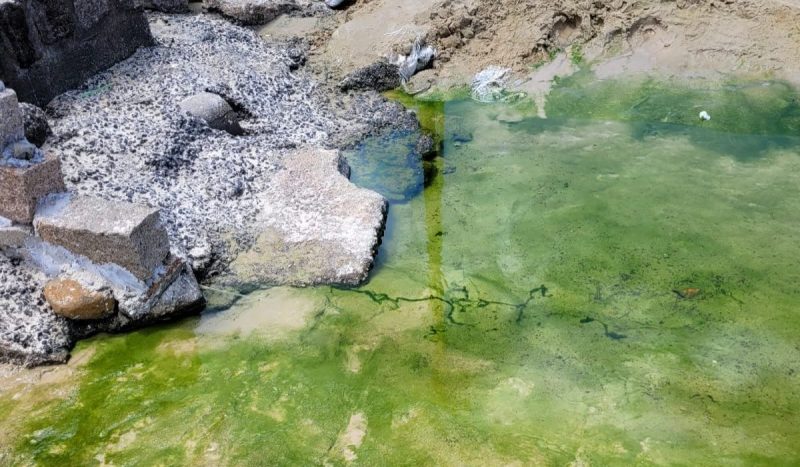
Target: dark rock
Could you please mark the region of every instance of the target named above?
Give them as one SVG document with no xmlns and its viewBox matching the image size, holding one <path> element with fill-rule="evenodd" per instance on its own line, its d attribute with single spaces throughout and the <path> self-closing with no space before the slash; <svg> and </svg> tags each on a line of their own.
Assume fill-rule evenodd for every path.
<svg viewBox="0 0 800 467">
<path fill-rule="evenodd" d="M 40 108 L 34 105 L 26 103 L 20 103 L 20 108 L 23 120 L 26 139 L 33 144 L 40 147 L 44 144 L 48 136 L 52 134 L 45 112 Z"/>
<path fill-rule="evenodd" d="M 299 9 L 300 7 L 295 0 L 203 0 L 203 7 L 208 11 L 217 12 L 244 25 L 265 25 L 279 16 Z"/>
<path fill-rule="evenodd" d="M 397 88 L 401 85 L 401 78 L 398 66 L 382 60 L 354 71 L 346 76 L 339 86 L 342 91 L 357 90 L 366 90 L 371 89 L 380 92 L 386 91 Z"/>
<path fill-rule="evenodd" d="M 87 78 L 129 56 L 139 47 L 153 44 L 146 19 L 143 13 L 128 0 L 8 0 L 0 3 L 0 79 L 16 90 L 21 100 L 43 106 L 57 95 L 71 88 L 77 87 Z"/>
<path fill-rule="evenodd" d="M 238 116 L 230 104 L 223 98 L 216 94 L 208 92 L 203 92 L 194 95 L 182 101 L 179 106 L 182 111 L 192 116 L 200 119 L 204 121 L 212 128 L 225 131 L 234 135 L 242 135 L 244 131 L 239 124 Z"/>
<path fill-rule="evenodd" d="M 184 13 L 189 12 L 189 4 L 188 0 L 136 0 L 136 4 L 145 9 L 163 12 L 166 13 Z"/>
<path fill-rule="evenodd" d="M 436 157 L 439 151 L 439 146 L 433 137 L 426 134 L 422 134 L 417 141 L 416 146 L 416 152 L 425 160 L 430 160 Z"/>
</svg>

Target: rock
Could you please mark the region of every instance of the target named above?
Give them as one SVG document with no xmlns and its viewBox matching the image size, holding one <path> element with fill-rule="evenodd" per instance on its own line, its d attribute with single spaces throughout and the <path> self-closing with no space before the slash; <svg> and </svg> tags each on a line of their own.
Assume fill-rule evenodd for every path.
<svg viewBox="0 0 800 467">
<path fill-rule="evenodd" d="M 202 279 L 207 273 L 213 262 L 213 255 L 210 246 L 206 244 L 192 248 L 188 253 L 188 257 L 192 268 L 196 275 L 197 275 Z"/>
<path fill-rule="evenodd" d="M 34 145 L 41 147 L 45 142 L 51 131 L 45 112 L 40 108 L 34 105 L 26 103 L 20 103 L 19 105 L 23 121 L 25 138 Z"/>
<path fill-rule="evenodd" d="M 15 159 L 16 161 L 33 162 L 37 159 L 37 157 L 41 158 L 41 154 L 37 147 L 29 142 L 23 139 L 7 146 L 3 153 L 4 158 L 8 161 L 10 159 Z"/>
<path fill-rule="evenodd" d="M 166 13 L 184 13 L 189 11 L 189 4 L 188 0 L 136 0 L 136 4 L 145 9 L 163 12 Z"/>
<path fill-rule="evenodd" d="M 382 92 L 394 89 L 401 85 L 401 77 L 398 66 L 390 63 L 384 60 L 380 60 L 372 64 L 354 71 L 347 75 L 340 84 L 339 86 L 342 91 L 371 89 L 380 92 Z"/>
<path fill-rule="evenodd" d="M 0 362 L 11 362 L 30 366 L 65 362 L 69 355 L 69 350 L 74 342 L 71 332 L 71 328 L 67 320 L 54 314 L 42 296 L 42 288 L 47 279 L 43 274 L 25 264 L 0 254 Z"/>
<path fill-rule="evenodd" d="M 19 251 L 24 247 L 26 240 L 30 238 L 33 234 L 31 226 L 12 223 L 11 221 L 4 218 L 0 218 L 0 252 L 11 257 L 20 257 Z"/>
<path fill-rule="evenodd" d="M 182 111 L 202 120 L 206 122 L 210 127 L 230 133 L 234 135 L 242 135 L 244 132 L 239 123 L 238 116 L 228 102 L 220 96 L 216 94 L 208 92 L 203 92 L 194 95 L 182 101 L 179 105 Z"/>
<path fill-rule="evenodd" d="M 41 198 L 49 194 L 65 190 L 59 158 L 53 155 L 44 155 L 40 161 L 26 162 L 22 165 L 9 165 L 12 161 L 0 161 L 0 201 L 0 215 L 18 223 L 29 224 L 33 219 L 37 204 Z"/>
<path fill-rule="evenodd" d="M 34 225 L 39 236 L 44 240 L 55 245 L 60 245 L 74 253 L 82 255 L 99 264 L 111 263 L 116 264 L 131 272 L 134 276 L 145 282 L 152 278 L 156 269 L 163 264 L 169 252 L 169 239 L 160 219 L 159 210 L 142 205 L 124 202 L 108 201 L 98 198 L 75 195 L 63 194 L 48 197 L 37 210 Z"/>
<path fill-rule="evenodd" d="M 44 106 L 54 97 L 64 91 L 78 86 L 94 74 L 133 54 L 138 47 L 153 45 L 145 15 L 132 2 L 121 0 L 8 0 L 0 2 L 0 79 L 16 90 L 22 100 Z"/>
<path fill-rule="evenodd" d="M 299 9 L 298 3 L 294 0 L 203 0 L 203 6 L 205 10 L 218 12 L 227 17 L 234 19 L 244 25 L 262 25 L 268 23 L 283 14 Z"/>
<path fill-rule="evenodd" d="M 0 151 L 2 151 L 6 146 L 23 138 L 25 134 L 22 117 L 18 107 L 18 101 L 16 93 L 12 90 L 4 87 L 0 92 Z"/>
<path fill-rule="evenodd" d="M 95 291 L 89 290 L 76 280 L 65 278 L 58 278 L 47 283 L 44 288 L 44 296 L 48 303 L 56 314 L 69 319 L 80 320 L 89 320 L 105 318 L 114 312 L 116 305 L 116 301 L 110 291 Z"/>
<path fill-rule="evenodd" d="M 205 305 L 205 300 L 198 283 L 190 268 L 181 262 L 177 274 L 151 302 L 147 319 L 149 323 L 155 320 L 162 321 L 201 311 Z"/>
<path fill-rule="evenodd" d="M 337 151 L 303 148 L 294 152 L 285 163 L 285 169 L 276 176 L 268 198 L 270 202 L 262 212 L 263 231 L 252 250 L 242 254 L 233 262 L 232 268 L 245 283 L 294 285 L 333 284 L 357 285 L 365 279 L 370 269 L 382 236 L 387 212 L 387 203 L 384 197 L 372 191 L 355 186 L 345 176 L 348 170 L 345 160 Z"/>
<path fill-rule="evenodd" d="M 189 252 L 202 238 L 211 246 L 214 272 L 223 274 L 241 245 L 252 245 L 263 229 L 258 217 L 264 205 L 270 205 L 270 188 L 292 148 L 303 146 L 351 147 L 378 128 L 418 130 L 418 121 L 401 105 L 387 100 L 375 92 L 360 93 L 338 103 L 305 73 L 292 73 L 287 42 L 267 44 L 257 34 L 214 15 L 173 15 L 165 22 L 162 15 L 152 15 L 152 30 L 161 45 L 143 50 L 97 77 L 96 84 L 104 89 L 99 97 L 87 98 L 79 91 L 72 91 L 54 99 L 48 107 L 54 137 L 48 141 L 47 150 L 70 162 L 64 169 L 71 190 L 107 199 L 123 199 L 162 208 L 162 218 L 176 251 Z M 190 95 L 208 91 L 222 96 L 247 110 L 247 137 L 236 137 L 220 131 L 211 131 L 204 122 L 181 113 L 177 104 Z M 303 216 L 325 217 L 326 204 L 304 203 Z M 326 232 L 316 230 L 307 232 L 323 239 Z M 370 203 L 370 196 L 352 202 Z M 328 176 L 337 179 L 340 175 L 333 170 Z M 327 10 L 321 0 L 314 3 Z M 59 135 L 81 135 L 68 139 Z"/>
</svg>

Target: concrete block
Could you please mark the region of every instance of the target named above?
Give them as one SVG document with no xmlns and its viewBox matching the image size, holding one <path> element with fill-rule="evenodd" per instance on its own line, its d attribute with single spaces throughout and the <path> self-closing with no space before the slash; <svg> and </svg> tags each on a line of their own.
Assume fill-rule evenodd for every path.
<svg viewBox="0 0 800 467">
<path fill-rule="evenodd" d="M 0 92 L 0 152 L 9 144 L 24 138 L 24 128 L 22 116 L 18 104 L 17 94 L 12 90 L 8 88 L 3 88 Z"/>
<path fill-rule="evenodd" d="M 48 194 L 64 191 L 65 190 L 59 157 L 44 155 L 40 161 L 31 163 L 27 162 L 18 166 L 10 165 L 0 161 L 0 215 L 18 223 L 30 224 L 33 219 L 38 201 Z"/>
<path fill-rule="evenodd" d="M 145 282 L 152 278 L 157 268 L 162 267 L 169 253 L 169 239 L 166 231 L 161 223 L 159 210 L 148 206 L 124 202 L 109 201 L 92 197 L 66 194 L 50 196 L 40 204 L 34 222 L 34 226 L 39 236 L 47 242 L 64 247 L 72 252 L 86 257 L 98 264 L 112 263 L 121 266 Z"/>
<path fill-rule="evenodd" d="M 27 225 L 22 225 L 13 223 L 8 219 L 0 217 L 0 251 L 6 252 L 19 250 L 24 247 L 25 241 L 33 235 L 33 231 L 31 227 Z"/>
</svg>

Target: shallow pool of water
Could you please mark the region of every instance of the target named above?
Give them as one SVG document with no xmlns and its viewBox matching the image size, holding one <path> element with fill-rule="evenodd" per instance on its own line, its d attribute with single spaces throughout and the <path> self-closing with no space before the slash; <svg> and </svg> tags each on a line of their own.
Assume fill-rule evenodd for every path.
<svg viewBox="0 0 800 467">
<path fill-rule="evenodd" d="M 76 352 L 85 363 L 36 384 L 0 385 L 0 460 L 14 464 L 222 465 L 353 464 L 362 465 L 620 465 L 643 464 L 722 465 L 796 465 L 800 457 L 800 241 L 800 113 L 796 93 L 780 83 L 749 83 L 702 89 L 654 82 L 593 82 L 584 78 L 560 83 L 550 96 L 545 120 L 528 103 L 482 105 L 466 100 L 410 102 L 444 146 L 439 158 L 425 163 L 408 155 L 412 145 L 395 134 L 390 145 L 372 141 L 350 155 L 356 182 L 385 192 L 392 202 L 384 243 L 369 282 L 360 288 L 265 289 L 240 296 L 236 290 L 207 290 L 212 302 L 234 304 L 174 325 L 81 342 Z M 713 120 L 700 123 L 698 111 L 708 110 Z"/>
</svg>

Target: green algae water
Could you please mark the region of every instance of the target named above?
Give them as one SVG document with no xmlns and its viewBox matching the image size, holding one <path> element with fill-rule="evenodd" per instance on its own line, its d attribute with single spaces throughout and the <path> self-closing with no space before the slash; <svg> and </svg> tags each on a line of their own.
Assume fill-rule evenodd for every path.
<svg viewBox="0 0 800 467">
<path fill-rule="evenodd" d="M 409 156 L 412 145 L 399 136 L 371 141 L 349 155 L 355 182 L 383 192 L 392 200 L 385 239 L 369 282 L 360 288 L 273 288 L 247 293 L 208 290 L 212 303 L 233 303 L 180 323 L 119 336 L 102 336 L 79 344 L 73 366 L 34 385 L 0 385 L 0 464 L 39 465 L 797 465 L 800 461 L 800 218 L 800 105 L 794 90 L 780 83 L 747 83 L 702 89 L 657 82 L 596 82 L 583 78 L 560 82 L 550 95 L 544 120 L 527 104 L 480 104 L 465 100 L 409 103 L 442 144 L 440 157 L 424 162 Z M 707 109 L 713 120 L 701 123 L 696 114 Z"/>
</svg>

